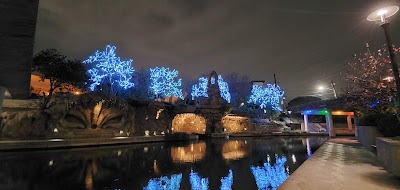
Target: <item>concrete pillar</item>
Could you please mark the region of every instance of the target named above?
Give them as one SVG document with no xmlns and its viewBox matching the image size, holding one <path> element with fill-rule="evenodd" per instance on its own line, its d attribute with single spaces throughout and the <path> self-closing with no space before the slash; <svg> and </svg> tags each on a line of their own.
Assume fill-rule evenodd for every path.
<svg viewBox="0 0 400 190">
<path fill-rule="evenodd" d="M 333 123 L 332 114 L 329 110 L 327 115 L 325 115 L 326 119 L 327 131 L 329 132 L 329 136 L 333 137 L 336 136 L 334 129 Z"/>
<path fill-rule="evenodd" d="M 13 98 L 18 99 L 27 99 L 30 95 L 30 88 L 31 66 L 32 61 L 37 17 L 39 0 L 6 0 L 4 1 L 0 1 L 0 24 L 1 22 L 0 32 L 0 86 L 5 86 Z"/>
<path fill-rule="evenodd" d="M 347 117 L 347 124 L 349 129 L 352 130 L 352 124 L 351 117 L 349 114 Z"/>
<path fill-rule="evenodd" d="M 304 114 L 304 129 L 301 129 L 307 131 L 308 133 L 308 115 L 306 114 Z"/>
<path fill-rule="evenodd" d="M 0 113 L 2 112 L 2 108 L 4 97 L 5 99 L 5 94 L 6 88 L 1 86 L 0 87 Z"/>
<path fill-rule="evenodd" d="M 355 136 L 358 137 L 358 133 L 357 128 L 358 125 L 357 120 L 357 116 L 355 111 L 354 114 L 354 118 L 353 116 L 354 121 L 355 131 Z"/>
</svg>

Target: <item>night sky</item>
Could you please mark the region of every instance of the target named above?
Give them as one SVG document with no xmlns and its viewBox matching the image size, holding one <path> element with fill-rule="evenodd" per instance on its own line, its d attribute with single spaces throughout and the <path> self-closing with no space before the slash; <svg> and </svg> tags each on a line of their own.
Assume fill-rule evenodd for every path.
<svg viewBox="0 0 400 190">
<path fill-rule="evenodd" d="M 384 34 L 378 23 L 368 22 L 366 18 L 370 12 L 386 5 L 400 5 L 400 1 L 344 0 L 309 0 L 305 1 L 291 0 L 263 1 L 205 0 L 95 0 L 40 0 L 35 43 L 35 52 L 49 48 L 55 48 L 72 59 L 85 59 L 96 50 L 103 50 L 107 44 L 117 45 L 117 54 L 123 59 L 134 59 L 133 65 L 136 70 L 158 66 L 164 66 L 179 70 L 182 77 L 196 79 L 202 74 L 209 73 L 213 70 L 222 75 L 234 72 L 249 76 L 251 80 L 264 80 L 269 83 L 273 83 L 273 74 L 276 74 L 278 83 L 285 91 L 285 95 L 288 100 L 298 96 L 311 95 L 322 95 L 316 91 L 317 85 L 329 85 L 332 78 L 338 83 L 338 92 L 342 85 L 340 73 L 345 71 L 347 61 L 351 59 L 354 53 L 359 53 L 365 49 L 365 43 L 369 42 L 372 50 L 384 44 Z M 390 19 L 394 45 L 400 45 L 400 12 Z M 326 91 L 322 98 L 331 98 L 333 93 Z"/>
</svg>

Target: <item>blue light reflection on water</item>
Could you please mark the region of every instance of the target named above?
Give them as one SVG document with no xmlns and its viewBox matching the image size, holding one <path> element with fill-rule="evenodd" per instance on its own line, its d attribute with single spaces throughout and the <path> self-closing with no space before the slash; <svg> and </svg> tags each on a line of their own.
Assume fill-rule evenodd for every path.
<svg viewBox="0 0 400 190">
<path fill-rule="evenodd" d="M 175 190 L 180 189 L 180 186 L 182 178 L 182 174 L 180 173 L 181 174 L 176 174 L 171 176 L 171 178 L 169 178 L 165 176 L 159 177 L 161 178 L 156 178 L 150 179 L 147 186 L 142 189 L 145 190 Z"/>
<path fill-rule="evenodd" d="M 232 189 L 233 179 L 233 173 L 231 169 L 230 169 L 228 174 L 227 176 L 222 178 L 221 181 L 221 183 L 220 190 L 230 190 Z"/>
<path fill-rule="evenodd" d="M 29 185 L 34 184 L 37 189 L 47 190 L 54 189 L 119 189 L 123 190 L 138 189 L 182 189 L 186 190 L 195 189 L 219 189 L 223 190 L 234 189 L 275 189 L 313 153 L 326 139 L 325 137 L 312 137 L 310 138 L 268 138 L 216 139 L 187 143 L 158 143 L 121 146 L 88 148 L 76 149 L 15 152 L 0 152 L 0 170 L 5 179 L 0 181 L 0 189 L 30 189 Z M 201 149 L 195 148 L 197 144 L 202 144 Z M 182 151 L 171 151 L 181 147 Z M 187 159 L 190 157 L 194 158 L 201 157 L 201 159 Z"/>
<path fill-rule="evenodd" d="M 289 175 L 286 170 L 285 168 L 285 164 L 287 160 L 285 156 L 279 157 L 281 156 L 275 155 L 276 160 L 274 165 L 269 161 L 265 162 L 262 166 L 250 166 L 250 168 L 255 179 L 258 189 L 269 189 L 274 190 L 278 188 L 288 177 Z"/>
<path fill-rule="evenodd" d="M 209 182 L 208 178 L 203 178 L 199 176 L 197 172 L 195 172 L 192 170 L 189 176 L 190 180 L 190 182 L 192 190 L 208 190 L 208 186 Z"/>
</svg>

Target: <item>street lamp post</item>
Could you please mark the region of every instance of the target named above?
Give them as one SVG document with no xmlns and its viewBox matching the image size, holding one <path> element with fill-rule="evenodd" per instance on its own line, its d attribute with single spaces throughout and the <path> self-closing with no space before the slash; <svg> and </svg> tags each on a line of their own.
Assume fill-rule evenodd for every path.
<svg viewBox="0 0 400 190">
<path fill-rule="evenodd" d="M 392 16 L 399 10 L 399 6 L 390 6 L 375 11 L 368 16 L 366 20 L 373 21 L 380 21 L 381 26 L 384 30 L 388 48 L 390 58 L 394 77 L 396 85 L 397 97 L 396 95 L 397 105 L 397 111 L 400 111 L 400 81 L 398 67 L 395 57 L 391 40 L 391 36 L 389 30 L 389 23 L 387 19 L 388 17 Z"/>
</svg>

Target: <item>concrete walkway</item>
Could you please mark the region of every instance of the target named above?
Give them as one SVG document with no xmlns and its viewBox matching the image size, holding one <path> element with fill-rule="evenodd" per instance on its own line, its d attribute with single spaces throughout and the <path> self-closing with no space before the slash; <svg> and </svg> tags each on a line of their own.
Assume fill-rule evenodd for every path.
<svg viewBox="0 0 400 190">
<path fill-rule="evenodd" d="M 361 146 L 355 138 L 336 138 L 328 141 L 316 151 L 312 157 L 304 162 L 277 190 L 363 190 L 400 190 L 400 179 L 397 179 L 381 167 L 375 155 Z"/>
</svg>

